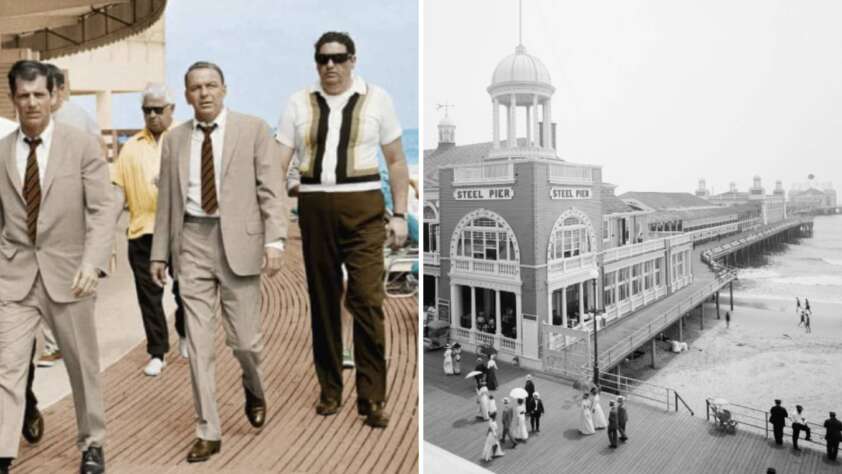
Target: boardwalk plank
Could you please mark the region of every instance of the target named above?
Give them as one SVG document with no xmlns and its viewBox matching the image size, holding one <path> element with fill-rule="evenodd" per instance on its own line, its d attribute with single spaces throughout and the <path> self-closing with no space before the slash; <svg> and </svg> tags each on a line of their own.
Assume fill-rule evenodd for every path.
<svg viewBox="0 0 842 474">
<path fill-rule="evenodd" d="M 387 299 L 385 307 L 388 368 L 388 399 L 392 420 L 387 430 L 375 430 L 364 425 L 356 410 L 354 370 L 344 371 L 343 409 L 336 416 L 320 417 L 313 411 L 319 392 L 312 361 L 309 308 L 298 227 L 294 227 L 283 270 L 271 280 L 264 279 L 262 288 L 263 302 L 264 358 L 262 366 L 269 410 L 266 427 L 257 431 L 248 424 L 243 412 L 244 397 L 239 365 L 225 345 L 221 324 L 216 336 L 216 364 L 217 396 L 223 429 L 223 451 L 206 464 L 188 465 L 184 458 L 195 436 L 193 399 L 188 364 L 171 351 L 164 374 L 156 380 L 143 376 L 141 370 L 146 361 L 145 344 L 138 345 L 122 359 L 103 372 L 108 437 L 105 449 L 109 472 L 170 474 L 193 473 L 361 472 L 360 467 L 369 472 L 409 473 L 418 471 L 418 441 L 417 298 Z M 23 444 L 14 468 L 15 473 L 71 472 L 78 468 L 79 454 L 74 445 L 76 430 L 72 403 L 67 397 L 44 411 L 47 435 L 37 447 Z M 343 340 L 351 342 L 351 317 L 343 312 Z"/>
</svg>

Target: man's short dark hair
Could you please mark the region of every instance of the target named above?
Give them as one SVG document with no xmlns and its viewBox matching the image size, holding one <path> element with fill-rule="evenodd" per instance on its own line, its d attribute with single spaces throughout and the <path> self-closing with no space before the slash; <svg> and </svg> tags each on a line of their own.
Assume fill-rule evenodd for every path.
<svg viewBox="0 0 842 474">
<path fill-rule="evenodd" d="M 54 78 L 49 73 L 47 66 L 37 61 L 27 60 L 20 60 L 14 63 L 8 74 L 8 79 L 10 90 L 13 97 L 16 93 L 16 83 L 18 79 L 26 81 L 32 81 L 36 80 L 38 76 L 42 76 L 46 78 L 47 88 L 51 95 L 54 88 Z"/>
<path fill-rule="evenodd" d="M 319 53 L 321 47 L 325 44 L 335 42 L 345 45 L 348 53 L 355 56 L 355 46 L 354 42 L 348 34 L 349 33 L 330 31 L 323 34 L 321 36 L 314 45 L 315 49 L 315 54 Z"/>
<path fill-rule="evenodd" d="M 66 78 L 63 70 L 57 66 L 51 63 L 45 63 L 46 66 L 50 75 L 52 75 L 55 86 L 60 88 L 64 86 L 66 82 Z"/>
<path fill-rule="evenodd" d="M 197 61 L 190 66 L 186 72 L 184 78 L 186 88 L 187 84 L 188 78 L 190 72 L 200 69 L 211 69 L 217 72 L 221 79 L 223 86 L 225 83 L 224 75 L 221 68 L 216 64 L 212 62 L 206 61 Z"/>
</svg>

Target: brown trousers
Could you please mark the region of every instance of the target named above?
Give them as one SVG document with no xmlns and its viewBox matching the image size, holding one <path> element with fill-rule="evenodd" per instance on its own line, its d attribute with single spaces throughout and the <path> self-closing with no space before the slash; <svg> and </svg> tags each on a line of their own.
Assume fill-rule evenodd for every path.
<svg viewBox="0 0 842 474">
<path fill-rule="evenodd" d="M 372 191 L 328 193 L 318 192 L 303 193 L 299 196 L 300 222 L 311 309 L 314 360 L 323 398 L 342 400 L 342 333 L 340 304 L 343 290 L 342 263 L 346 267 L 348 278 L 345 304 L 353 318 L 354 353 L 358 399 L 385 401 L 386 381 L 385 341 L 383 303 L 384 295 L 383 280 L 384 276 L 383 249 L 385 241 L 384 214 L 384 198 L 379 190 Z"/>
</svg>

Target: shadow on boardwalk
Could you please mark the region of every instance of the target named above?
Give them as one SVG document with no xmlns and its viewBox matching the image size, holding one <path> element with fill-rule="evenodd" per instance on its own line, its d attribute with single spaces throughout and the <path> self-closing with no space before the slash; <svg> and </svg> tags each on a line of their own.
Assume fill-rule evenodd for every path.
<svg viewBox="0 0 842 474">
<path fill-rule="evenodd" d="M 386 328 L 388 368 L 388 408 L 392 415 L 390 426 L 385 431 L 368 428 L 356 413 L 354 371 L 346 371 L 343 407 L 338 415 L 329 417 L 316 416 L 314 409 L 319 390 L 312 361 L 309 308 L 299 233 L 294 228 L 284 268 L 275 278 L 263 281 L 264 375 L 269 412 L 266 426 L 260 431 L 253 429 L 244 416 L 240 367 L 225 345 L 221 326 L 217 334 L 217 396 L 223 428 L 222 451 L 208 462 L 189 466 L 184 459 L 195 436 L 192 391 L 187 362 L 170 353 L 163 376 L 153 379 L 143 376 L 142 368 L 146 362 L 145 343 L 137 346 L 124 358 L 103 372 L 108 435 L 105 452 L 109 473 L 184 473 L 371 472 L 410 473 L 418 471 L 418 441 L 417 298 L 386 300 Z M 75 447 L 76 429 L 72 403 L 67 397 L 45 411 L 46 435 L 39 445 L 32 447 L 22 444 L 19 459 L 12 468 L 15 473 L 40 473 L 77 472 L 80 455 Z M 350 342 L 350 316 L 344 315 L 345 340 Z"/>
<path fill-rule="evenodd" d="M 426 441 L 494 472 L 503 473 L 616 473 L 620 474 L 683 473 L 764 473 L 768 467 L 775 467 L 779 473 L 813 473 L 840 472 L 842 464 L 829 462 L 822 453 L 809 449 L 798 452 L 792 451 L 789 445 L 779 448 L 761 436 L 738 430 L 736 435 L 722 435 L 703 418 L 690 416 L 687 412 L 669 412 L 633 401 L 627 403 L 629 413 L 628 442 L 611 450 L 605 430 L 600 430 L 590 437 L 578 433 L 579 411 L 579 393 L 569 385 L 541 376 L 535 377 L 536 389 L 541 395 L 547 412 L 541 421 L 541 431 L 513 450 L 504 445 L 505 456 L 486 464 L 480 459 L 487 428 L 486 423 L 474 420 L 478 410 L 473 390 L 474 384 L 462 376 L 444 376 L 442 368 L 442 351 L 424 353 L 424 433 Z M 505 381 L 495 393 L 499 412 L 502 406 L 502 399 L 512 388 L 522 386 L 527 371 L 499 362 L 498 378 Z M 603 409 L 607 412 L 608 402 L 613 396 L 605 394 L 602 398 Z M 466 359 L 472 363 L 475 359 L 468 353 Z"/>
</svg>

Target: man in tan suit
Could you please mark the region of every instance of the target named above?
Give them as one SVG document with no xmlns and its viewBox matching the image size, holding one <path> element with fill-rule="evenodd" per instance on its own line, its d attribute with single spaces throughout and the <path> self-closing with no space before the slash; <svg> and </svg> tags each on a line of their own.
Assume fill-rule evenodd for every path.
<svg viewBox="0 0 842 474">
<path fill-rule="evenodd" d="M 43 64 L 32 61 L 18 61 L 9 72 L 10 95 L 20 120 L 20 129 L 0 142 L 0 286 L 0 472 L 7 472 L 11 458 L 16 457 L 24 411 L 24 391 L 33 340 L 41 318 L 53 331 L 65 359 L 75 403 L 79 448 L 83 451 L 81 473 L 104 473 L 103 443 L 105 434 L 103 402 L 100 387 L 98 346 L 94 321 L 94 294 L 99 276 L 105 274 L 113 240 L 113 224 L 116 212 L 107 165 L 94 138 L 85 133 L 52 121 L 50 115 L 52 80 Z"/>
<path fill-rule="evenodd" d="M 214 364 L 214 335 L 217 322 L 217 304 L 221 304 L 227 343 L 242 366 L 246 416 L 252 425 L 259 428 L 264 424 L 266 404 L 259 366 L 262 348 L 260 311 L 261 307 L 260 274 L 264 270 L 270 277 L 279 270 L 287 232 L 286 211 L 282 198 L 281 170 L 276 156 L 277 150 L 268 125 L 260 119 L 227 110 L 223 103 L 226 92 L 223 71 L 213 63 L 197 62 L 185 74 L 186 100 L 194 108 L 194 119 L 174 128 L 165 136 L 162 147 L 158 202 L 151 256 L 151 271 L 157 283 L 163 285 L 166 278 L 166 262 L 171 258 L 175 276 L 178 280 L 185 309 L 189 359 L 197 417 L 197 438 L 187 458 L 189 462 L 203 462 L 221 449 L 221 428 L 215 399 Z"/>
</svg>

